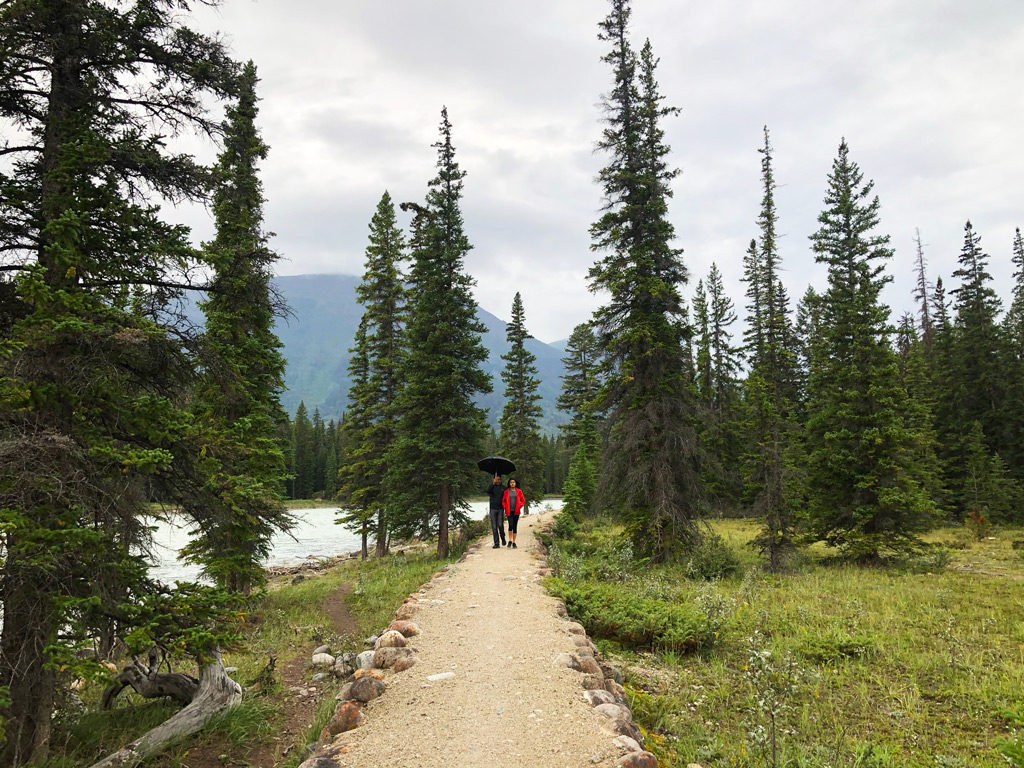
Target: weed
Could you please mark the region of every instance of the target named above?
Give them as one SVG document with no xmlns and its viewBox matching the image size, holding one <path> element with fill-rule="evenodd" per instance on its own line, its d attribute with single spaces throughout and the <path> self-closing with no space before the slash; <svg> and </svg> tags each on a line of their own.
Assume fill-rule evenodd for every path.
<svg viewBox="0 0 1024 768">
<path fill-rule="evenodd" d="M 713 533 L 707 533 L 690 551 L 685 566 L 685 574 L 692 579 L 717 580 L 737 573 L 740 568 L 739 560 L 734 552 L 723 540 L 721 536 Z"/>
</svg>

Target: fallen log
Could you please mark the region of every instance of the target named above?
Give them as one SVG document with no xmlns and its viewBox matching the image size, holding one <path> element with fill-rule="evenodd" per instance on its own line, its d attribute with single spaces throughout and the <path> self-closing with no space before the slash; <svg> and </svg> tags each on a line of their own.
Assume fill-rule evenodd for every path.
<svg viewBox="0 0 1024 768">
<path fill-rule="evenodd" d="M 240 702 L 242 697 L 242 690 L 239 684 L 230 678 L 225 670 L 219 652 L 213 661 L 202 668 L 197 691 L 189 704 L 161 724 L 116 752 L 94 764 L 91 768 L 132 768 L 149 756 L 158 752 L 171 742 L 199 731 L 215 716 Z"/>
<path fill-rule="evenodd" d="M 127 687 L 132 687 L 142 698 L 170 698 L 183 707 L 191 703 L 199 689 L 199 680 L 189 675 L 178 672 L 160 672 L 161 657 L 156 647 L 148 653 L 148 665 L 144 665 L 137 657 L 133 656 L 131 663 L 125 666 L 104 691 L 101 700 L 101 709 L 106 710 L 111 708 L 118 695 Z"/>
</svg>

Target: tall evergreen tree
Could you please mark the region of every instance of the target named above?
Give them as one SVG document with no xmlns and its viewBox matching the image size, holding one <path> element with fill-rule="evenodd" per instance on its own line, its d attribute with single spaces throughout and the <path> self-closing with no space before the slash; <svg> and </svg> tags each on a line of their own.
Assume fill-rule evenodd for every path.
<svg viewBox="0 0 1024 768">
<path fill-rule="evenodd" d="M 600 174 L 605 200 L 605 213 L 591 228 L 594 250 L 604 254 L 590 270 L 591 289 L 608 291 L 609 301 L 595 313 L 595 323 L 610 372 L 599 401 L 608 419 L 608 443 L 602 459 L 601 503 L 622 515 L 639 550 L 661 560 L 698 537 L 696 521 L 702 500 L 695 396 L 685 371 L 684 340 L 689 334 L 678 286 L 688 279 L 678 249 L 671 246 L 675 233 L 667 215 L 674 169 L 669 168 L 661 120 L 677 110 L 665 107 L 655 79 L 656 60 L 648 41 L 638 59 L 630 43 L 628 29 L 630 10 L 628 0 L 611 0 L 611 11 L 600 26 L 600 39 L 611 44 L 605 59 L 614 72 L 614 87 L 604 101 L 606 125 L 599 147 L 611 155 Z"/>
<path fill-rule="evenodd" d="M 193 411 L 205 433 L 206 484 L 201 494 L 184 509 L 199 525 L 184 553 L 187 559 L 197 563 L 216 584 L 246 595 L 265 581 L 262 563 L 269 554 L 273 533 L 288 530 L 293 522 L 279 496 L 285 477 L 284 454 L 276 431 L 283 414 L 279 399 L 283 387 L 284 362 L 273 326 L 275 312 L 269 283 L 276 254 L 268 248 L 262 226 L 262 192 L 256 164 L 267 156 L 267 149 L 256 128 L 256 68 L 250 61 L 241 72 L 237 105 L 228 108 L 224 131 L 224 148 L 214 172 L 218 185 L 212 202 L 217 234 L 207 249 L 207 257 L 214 269 L 210 292 L 202 307 L 206 317 L 204 340 L 208 359 L 193 402 Z"/>
<path fill-rule="evenodd" d="M 413 227 L 408 322 L 404 341 L 408 351 L 401 368 L 404 385 L 397 402 L 399 417 L 397 438 L 388 454 L 388 491 L 401 514 L 396 520 L 396 531 L 417 531 L 421 520 L 438 536 L 438 556 L 446 557 L 449 549 L 449 524 L 465 520 L 466 496 L 479 490 L 475 460 L 486 433 L 485 413 L 474 404 L 475 394 L 490 391 L 490 380 L 479 367 L 488 355 L 480 339 L 485 327 L 478 321 L 472 293 L 473 280 L 464 271 L 464 260 L 471 247 L 463 229 L 461 202 L 465 174 L 456 161 L 447 109 L 442 110 L 436 177 L 430 182 L 425 205 Z"/>
<path fill-rule="evenodd" d="M 557 408 L 567 414 L 569 420 L 561 428 L 570 448 L 575 448 L 580 439 L 581 420 L 592 411 L 601 386 L 600 370 L 601 366 L 599 345 L 590 323 L 581 323 L 574 328 L 567 342 L 564 356 L 560 359 L 563 365 L 562 388 L 557 400 Z"/>
<path fill-rule="evenodd" d="M 821 344 L 812 357 L 808 427 L 808 480 L 813 531 L 818 537 L 858 559 L 869 560 L 917 543 L 916 536 L 934 517 L 934 506 L 924 494 L 915 462 L 918 439 L 906 425 L 907 397 L 899 382 L 895 355 L 889 342 L 888 308 L 880 300 L 880 291 L 889 278 L 884 275 L 884 261 L 891 257 L 888 236 L 873 233 L 878 225 L 880 203 L 856 163 L 851 161 L 845 139 L 831 168 L 819 230 L 810 237 L 818 261 L 828 265 L 828 289 L 821 301 Z"/>
<path fill-rule="evenodd" d="M 0 690 L 8 689 L 11 701 L 0 705 L 0 718 L 7 721 L 7 740 L 0 748 L 0 766 L 45 760 L 58 668 L 74 673 L 83 668 L 73 649 L 95 628 L 108 625 L 111 616 L 139 616 L 139 595 L 149 590 L 143 559 L 135 554 L 147 534 L 142 522 L 148 488 L 178 501 L 200 469 L 180 464 L 197 455 L 183 404 L 191 365 L 155 318 L 178 283 L 181 269 L 195 262 L 185 230 L 160 219 L 159 199 L 203 200 L 208 191 L 208 172 L 189 156 L 171 154 L 164 139 L 180 131 L 217 132 L 202 104 L 232 94 L 237 70 L 219 43 L 184 26 L 176 3 L 162 0 L 128 4 L 16 0 L 0 4 L 0 119 L 17 139 L 4 148 L 5 161 L 0 171 L 0 252 L 5 270 L 16 272 L 15 293 L 22 310 L 4 339 L 0 369 L 0 535 L 5 555 L 0 570 L 3 628 L 0 637 Z"/>
<path fill-rule="evenodd" d="M 404 256 L 405 242 L 397 223 L 393 201 L 385 190 L 371 220 L 364 275 L 357 289 L 357 298 L 363 306 L 366 382 L 354 398 L 350 390 L 350 410 L 358 411 L 362 431 L 358 437 L 358 453 L 362 468 L 357 477 L 349 474 L 343 487 L 347 498 L 358 497 L 363 509 L 375 517 L 375 549 L 378 556 L 386 555 L 388 543 L 389 500 L 384 488 L 387 467 L 384 456 L 396 434 L 396 415 L 394 404 L 400 389 L 399 371 L 403 355 L 402 324 L 405 296 L 400 267 Z"/>
<path fill-rule="evenodd" d="M 517 485 L 524 489 L 528 501 L 539 501 L 543 493 L 543 465 L 541 453 L 541 441 L 538 421 L 542 414 L 538 390 L 539 382 L 535 355 L 525 348 L 525 342 L 530 336 L 525 327 L 525 315 L 521 296 L 518 291 L 513 298 L 511 322 L 507 326 L 506 337 L 510 350 L 501 357 L 506 363 L 500 375 L 505 385 L 505 402 L 500 420 L 500 451 L 515 462 Z"/>
<path fill-rule="evenodd" d="M 1002 324 L 1005 342 L 1004 373 L 1007 389 L 1003 411 L 1004 439 L 1002 455 L 1019 479 L 1024 480 L 1024 238 L 1017 227 L 1012 247 L 1012 261 L 1015 268 L 1014 277 L 1014 286 L 1010 305 Z"/>
<path fill-rule="evenodd" d="M 785 294 L 778 279 L 779 261 L 776 230 L 777 216 L 774 197 L 776 186 L 772 164 L 772 150 L 768 130 L 764 127 L 764 146 L 760 150 L 763 193 L 761 210 L 757 220 L 760 233 L 760 247 L 748 257 L 746 280 L 750 289 L 748 294 L 754 302 L 750 319 L 750 327 L 761 326 L 748 349 L 751 368 L 745 386 L 751 449 L 746 462 L 746 473 L 753 509 L 765 522 L 756 540 L 773 572 L 780 570 L 793 543 L 794 527 L 792 510 L 794 498 L 790 485 L 787 451 L 794 426 L 790 420 L 792 383 L 794 366 Z"/>
<path fill-rule="evenodd" d="M 372 419 L 368 405 L 372 399 L 372 388 L 370 384 L 370 354 L 367 331 L 369 320 L 365 312 L 357 328 L 348 367 L 349 381 L 348 397 L 349 403 L 344 415 L 341 431 L 343 458 L 338 470 L 339 491 L 338 498 L 343 510 L 336 522 L 361 536 L 361 558 L 368 558 L 368 539 L 377 510 L 374 505 L 375 497 L 380 493 L 379 485 L 372 482 L 373 464 L 372 448 L 366 437 Z"/>
<path fill-rule="evenodd" d="M 315 467 L 313 425 L 309 418 L 304 401 L 300 401 L 292 424 L 293 428 L 292 442 L 293 464 L 293 499 L 307 499 L 311 497 L 313 492 L 313 476 Z"/>
<path fill-rule="evenodd" d="M 965 225 L 963 246 L 959 258 L 959 267 L 952 275 L 960 280 L 960 285 L 952 291 L 954 298 L 955 320 L 951 366 L 953 396 L 955 400 L 956 421 L 961 425 L 976 421 L 982 426 L 985 442 L 990 451 L 998 451 L 1002 449 L 1001 410 L 1006 387 L 1001 364 L 1001 339 L 997 319 L 1001 311 L 1001 303 L 992 285 L 992 278 L 987 268 L 989 257 L 980 247 L 980 238 L 969 221 Z"/>
<path fill-rule="evenodd" d="M 915 262 L 916 282 L 913 296 L 918 303 L 918 314 L 921 330 L 921 339 L 926 347 L 931 345 L 933 334 L 931 311 L 931 299 L 930 288 L 926 274 L 926 261 L 924 255 L 924 250 L 919 229 L 915 229 Z"/>
</svg>

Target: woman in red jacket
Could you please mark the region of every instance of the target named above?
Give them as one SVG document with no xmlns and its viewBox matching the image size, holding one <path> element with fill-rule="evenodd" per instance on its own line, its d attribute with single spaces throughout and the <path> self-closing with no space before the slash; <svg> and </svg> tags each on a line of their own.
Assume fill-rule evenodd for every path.
<svg viewBox="0 0 1024 768">
<path fill-rule="evenodd" d="M 502 498 L 502 502 L 505 514 L 508 518 L 508 526 L 509 534 L 507 546 L 513 548 L 517 548 L 516 541 L 518 519 L 525 506 L 525 498 L 522 490 L 518 488 L 516 479 L 511 478 Z"/>
</svg>

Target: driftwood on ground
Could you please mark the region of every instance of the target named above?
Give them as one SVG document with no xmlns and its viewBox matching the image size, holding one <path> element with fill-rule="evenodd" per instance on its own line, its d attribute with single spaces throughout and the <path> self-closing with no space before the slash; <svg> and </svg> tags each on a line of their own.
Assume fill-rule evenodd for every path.
<svg viewBox="0 0 1024 768">
<path fill-rule="evenodd" d="M 111 755 L 94 764 L 91 768 L 130 768 L 143 761 L 146 757 L 159 751 L 171 742 L 199 731 L 213 717 L 240 702 L 243 693 L 240 685 L 229 677 L 218 653 L 213 661 L 202 668 L 197 691 L 189 704 L 158 726 Z"/>
<path fill-rule="evenodd" d="M 102 696 L 101 705 L 104 710 L 110 709 L 119 694 L 129 686 L 144 698 L 160 698 L 169 697 L 182 706 L 190 704 L 198 691 L 199 681 L 190 675 L 176 672 L 159 672 L 162 658 L 155 647 L 148 653 L 148 665 L 143 663 L 136 657 L 115 677 L 113 682 L 106 688 Z"/>
</svg>

